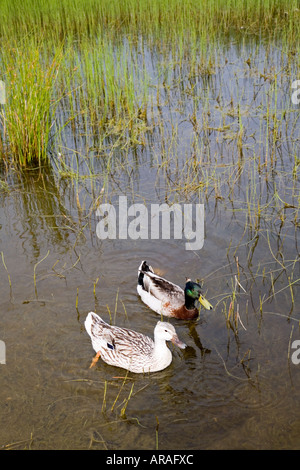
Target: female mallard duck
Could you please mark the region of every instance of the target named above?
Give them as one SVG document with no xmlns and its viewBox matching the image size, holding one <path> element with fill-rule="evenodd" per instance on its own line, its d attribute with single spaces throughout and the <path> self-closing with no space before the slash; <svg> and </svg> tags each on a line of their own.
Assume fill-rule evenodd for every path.
<svg viewBox="0 0 300 470">
<path fill-rule="evenodd" d="M 174 317 L 180 319 L 192 319 L 197 317 L 199 312 L 195 305 L 197 299 L 208 311 L 214 307 L 201 295 L 201 286 L 197 283 L 193 282 L 188 278 L 184 290 L 180 287 L 154 273 L 152 267 L 148 265 L 146 261 L 142 261 L 138 271 L 138 280 L 137 291 L 144 303 L 157 313 L 169 317 Z"/>
<path fill-rule="evenodd" d="M 172 360 L 172 354 L 170 350 L 166 345 L 166 341 L 171 341 L 179 347 L 183 349 L 187 346 L 180 341 L 173 326 L 168 323 L 159 321 L 154 330 L 154 341 L 149 337 L 137 332 L 127 329 L 109 325 L 105 322 L 94 312 L 90 312 L 85 321 L 85 327 L 92 340 L 92 345 L 97 354 L 94 358 L 90 367 L 94 366 L 98 360 L 100 356 L 107 364 L 120 367 L 136 373 L 142 373 L 159 371 L 169 366 Z"/>
</svg>

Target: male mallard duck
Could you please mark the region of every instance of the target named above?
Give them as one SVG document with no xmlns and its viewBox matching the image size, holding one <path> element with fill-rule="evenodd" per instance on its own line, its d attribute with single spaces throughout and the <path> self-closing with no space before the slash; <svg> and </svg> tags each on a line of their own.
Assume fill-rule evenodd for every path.
<svg viewBox="0 0 300 470">
<path fill-rule="evenodd" d="M 159 321 L 155 327 L 154 332 L 154 341 L 149 337 L 137 332 L 127 329 L 109 325 L 104 321 L 94 312 L 90 312 L 85 321 L 85 327 L 92 340 L 92 345 L 97 354 L 94 358 L 90 367 L 94 366 L 98 360 L 100 356 L 107 364 L 120 367 L 136 373 L 142 373 L 159 371 L 169 366 L 172 360 L 172 354 L 170 350 L 166 345 L 166 341 L 171 341 L 179 347 L 183 349 L 187 346 L 180 341 L 173 326 L 169 323 Z"/>
<path fill-rule="evenodd" d="M 214 307 L 201 295 L 201 285 L 188 279 L 184 290 L 180 287 L 154 273 L 152 267 L 148 265 L 146 261 L 142 261 L 138 271 L 138 280 L 137 291 L 144 303 L 157 313 L 169 317 L 174 317 L 180 319 L 192 319 L 197 317 L 199 312 L 195 305 L 197 299 L 208 311 Z"/>
</svg>

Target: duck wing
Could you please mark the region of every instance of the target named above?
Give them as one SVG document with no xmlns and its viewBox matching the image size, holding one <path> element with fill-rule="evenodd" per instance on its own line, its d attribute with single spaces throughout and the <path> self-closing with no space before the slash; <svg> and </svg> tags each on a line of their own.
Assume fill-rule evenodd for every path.
<svg viewBox="0 0 300 470">
<path fill-rule="evenodd" d="M 144 277 L 143 288 L 148 292 L 159 300 L 163 302 L 167 302 L 168 301 L 173 304 L 176 303 L 184 304 L 185 300 L 184 291 L 181 287 L 165 279 L 150 271 L 144 273 Z"/>
<path fill-rule="evenodd" d="M 154 341 L 149 337 L 135 331 L 123 328 L 115 327 L 113 332 L 115 349 L 116 353 L 128 356 L 134 361 L 134 357 L 138 357 L 142 355 L 150 356 L 152 354 L 154 347 Z"/>
<path fill-rule="evenodd" d="M 93 347 L 95 351 L 99 351 L 102 348 L 109 348 L 114 349 L 114 338 L 111 329 L 110 325 L 101 319 L 98 315 L 93 312 L 90 312 L 87 317 L 85 321 L 85 327 L 87 332 L 91 338 Z"/>
<path fill-rule="evenodd" d="M 124 328 L 109 325 L 93 312 L 90 312 L 85 321 L 85 326 L 87 331 L 91 338 L 93 347 L 96 352 L 102 349 L 113 354 L 129 356 L 137 356 L 143 354 L 150 355 L 154 347 L 154 343 L 151 338 L 135 331 Z"/>
</svg>

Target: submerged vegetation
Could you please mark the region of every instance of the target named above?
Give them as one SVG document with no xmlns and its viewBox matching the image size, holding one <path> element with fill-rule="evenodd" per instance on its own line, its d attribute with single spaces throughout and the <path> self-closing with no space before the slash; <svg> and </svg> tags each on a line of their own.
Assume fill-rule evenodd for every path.
<svg viewBox="0 0 300 470">
<path fill-rule="evenodd" d="M 155 127 L 164 128 L 161 110 L 170 104 L 171 95 L 182 108 L 182 100 L 191 98 L 193 109 L 186 116 L 198 130 L 202 119 L 197 108 L 203 107 L 203 119 L 209 115 L 207 97 L 200 96 L 199 84 L 204 89 L 210 86 L 208 80 L 225 67 L 220 62 L 227 52 L 222 47 L 230 47 L 233 38 L 243 45 L 245 55 L 250 43 L 252 50 L 244 59 L 250 72 L 259 74 L 267 82 L 278 83 L 278 73 L 270 67 L 258 71 L 255 61 L 259 44 L 267 44 L 266 54 L 270 54 L 270 45 L 280 49 L 285 73 L 290 75 L 293 67 L 299 67 L 299 54 L 300 12 L 297 1 L 227 1 L 223 0 L 205 1 L 156 0 L 150 1 L 66 0 L 62 1 L 36 0 L 2 0 L 0 7 L 0 34 L 2 45 L 0 65 L 0 77 L 6 85 L 6 103 L 0 113 L 0 149 L 4 158 L 25 167 L 31 164 L 42 165 L 53 152 L 57 164 L 58 147 L 65 144 L 66 132 L 70 127 L 96 140 L 101 149 L 107 138 L 113 139 L 115 146 L 133 145 L 145 145 L 146 135 Z M 243 133 L 241 108 L 238 101 L 227 110 L 227 115 L 239 115 L 241 127 L 236 137 L 241 154 Z M 276 116 L 276 136 L 280 135 L 280 121 Z"/>
<path fill-rule="evenodd" d="M 62 403 L 64 415 L 73 416 L 73 395 L 84 397 L 83 425 L 78 425 L 79 433 L 70 426 L 71 442 L 90 424 L 86 411 L 90 409 L 91 387 L 96 393 L 96 407 L 92 411 L 96 429 L 90 433 L 90 447 L 114 448 L 121 425 L 127 422 L 144 430 L 144 420 L 151 429 L 150 444 L 157 448 L 165 444 L 166 423 L 173 415 L 174 446 L 183 442 L 177 421 L 195 422 L 196 436 L 199 428 L 199 401 L 206 398 L 206 378 L 219 377 L 203 417 L 218 393 L 216 417 L 211 414 L 212 434 L 219 419 L 218 429 L 227 430 L 232 395 L 226 403 L 223 396 L 226 380 L 220 385 L 219 366 L 230 377 L 250 384 L 244 395 L 257 390 L 261 398 L 260 358 L 274 353 L 283 354 L 290 350 L 292 334 L 299 333 L 299 300 L 300 267 L 299 246 L 300 207 L 299 171 L 300 165 L 300 104 L 292 102 L 293 84 L 300 79 L 300 4 L 297 0 L 3 0 L 0 4 L 0 79 L 5 85 L 5 102 L 0 104 L 0 198 L 12 228 L 7 233 L 17 231 L 18 281 L 12 271 L 9 255 L 14 251 L 13 241 L 8 253 L 1 245 L 3 285 L 10 289 L 10 299 L 17 298 L 16 289 L 33 290 L 33 298 L 24 296 L 7 310 L 57 301 L 59 311 L 53 319 L 56 342 L 53 354 L 56 369 L 61 333 L 74 341 L 74 357 L 82 359 L 71 371 L 75 375 L 84 368 L 84 355 L 78 354 L 78 325 L 84 316 L 80 306 L 100 308 L 100 303 L 113 324 L 118 313 L 128 325 L 132 319 L 130 308 L 131 293 L 127 292 L 128 265 L 118 262 L 123 240 L 113 245 L 99 242 L 96 235 L 96 210 L 103 200 L 115 203 L 120 194 L 140 203 L 203 203 L 205 207 L 205 245 L 201 252 L 184 252 L 180 241 L 174 240 L 168 245 L 147 240 L 134 240 L 124 259 L 144 259 L 144 251 L 162 258 L 162 268 L 183 270 L 185 262 L 200 271 L 215 309 L 206 329 L 208 347 L 202 345 L 196 329 L 202 322 L 183 324 L 193 346 L 187 352 L 182 391 L 177 390 L 177 375 L 172 414 L 168 402 L 172 379 L 158 378 L 162 389 L 158 404 L 167 395 L 165 416 L 151 406 L 158 389 L 148 376 L 146 385 L 127 375 L 93 383 L 91 376 L 66 379 L 80 385 L 82 389 L 69 392 L 66 401 L 59 382 L 51 409 Z M 274 325 L 268 324 L 260 338 L 262 351 L 257 345 L 256 333 L 268 316 L 274 315 Z M 202 361 L 218 341 L 213 364 Z M 113 269 L 103 283 L 103 270 L 113 267 L 117 258 L 117 274 Z M 288 322 L 282 330 L 278 340 L 278 319 Z M 49 309 L 44 328 L 52 318 L 55 309 Z M 193 382 L 193 395 L 188 396 L 188 378 Z M 21 269 L 23 256 L 28 270 L 25 277 Z M 164 256 L 176 259 L 170 268 Z M 55 441 L 58 427 L 53 413 Z M 4 227 L 1 240 L 9 239 Z M 110 295 L 114 305 L 104 305 Z M 181 402 L 183 414 L 176 414 Z M 235 344 L 230 356 L 230 341 Z M 68 401 L 71 413 L 65 413 Z M 277 385 L 282 379 L 274 376 Z M 34 444 L 30 434 L 29 447 Z M 30 382 L 33 375 L 30 362 Z"/>
<path fill-rule="evenodd" d="M 72 216 L 72 231 L 78 222 L 78 237 L 82 236 L 102 198 L 110 198 L 121 188 L 135 199 L 147 200 L 149 193 L 139 194 L 134 184 L 145 165 L 153 171 L 158 196 L 171 203 L 175 201 L 197 201 L 207 205 L 207 210 L 226 211 L 242 229 L 241 242 L 248 237 L 248 261 L 252 259 L 254 249 L 261 235 L 272 257 L 285 270 L 285 261 L 281 259 L 283 243 L 275 253 L 271 237 L 296 237 L 299 226 L 299 107 L 291 102 L 292 83 L 300 77 L 299 41 L 300 29 L 300 13 L 298 1 L 233 1 L 128 0 L 124 1 L 92 0 L 36 1 L 3 0 L 0 5 L 1 22 L 0 33 L 2 44 L 0 63 L 0 77 L 6 86 L 6 99 L 0 110 L 0 153 L 6 169 L 37 168 L 50 178 L 61 199 L 69 189 L 77 212 L 77 223 Z M 1 186 L 5 192 L 8 187 L 4 171 Z"/>
<path fill-rule="evenodd" d="M 137 194 L 133 181 L 138 181 L 143 165 L 153 169 L 157 188 L 162 184 L 165 200 L 169 202 L 188 200 L 207 204 L 208 210 L 226 209 L 243 229 L 241 242 L 246 235 L 255 247 L 258 235 L 263 233 L 267 247 L 271 247 L 269 231 L 286 237 L 285 228 L 295 237 L 299 226 L 299 107 L 291 102 L 292 82 L 300 78 L 300 13 L 298 1 L 233 1 L 128 0 L 124 1 L 92 0 L 36 1 L 2 0 L 0 7 L 1 18 L 0 33 L 2 44 L 0 63 L 0 78 L 6 85 L 6 102 L 0 106 L 0 152 L 6 168 L 38 168 L 52 178 L 57 194 L 62 194 L 70 181 L 73 200 L 77 211 L 80 237 L 103 197 L 110 197 L 121 188 L 136 199 L 149 197 L 148 193 Z M 7 183 L 3 173 L 2 189 L 6 191 Z M 271 257 L 278 258 L 281 248 Z"/>
</svg>

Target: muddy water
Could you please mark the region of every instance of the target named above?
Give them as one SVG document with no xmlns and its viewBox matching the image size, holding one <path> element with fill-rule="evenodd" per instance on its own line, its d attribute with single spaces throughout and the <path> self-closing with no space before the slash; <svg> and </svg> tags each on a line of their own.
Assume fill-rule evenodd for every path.
<svg viewBox="0 0 300 470">
<path fill-rule="evenodd" d="M 293 298 L 288 284 L 300 278 L 297 256 L 299 234 L 289 215 L 281 230 L 278 207 L 263 212 L 261 225 L 255 229 L 245 228 L 247 194 L 264 202 L 270 200 L 276 186 L 283 199 L 292 203 L 292 183 L 289 171 L 293 163 L 288 145 L 282 147 L 280 161 L 271 181 L 255 175 L 256 181 L 252 180 L 251 164 L 229 198 L 205 197 L 201 187 L 187 193 L 177 192 L 179 203 L 205 203 L 205 237 L 203 249 L 195 251 L 186 250 L 185 240 L 99 239 L 96 234 L 98 219 L 92 203 L 99 195 L 104 182 L 99 163 L 99 177 L 90 182 L 85 179 L 75 185 L 73 179 L 56 180 L 50 170 L 42 176 L 35 172 L 9 178 L 9 189 L 1 189 L 0 230 L 0 249 L 3 255 L 0 265 L 0 339 L 6 346 L 5 364 L 0 364 L 0 446 L 8 448 L 55 449 L 264 449 L 295 449 L 300 447 L 300 407 L 299 403 L 300 365 L 293 364 L 291 347 L 294 340 L 300 339 L 299 322 L 299 281 L 293 285 Z M 203 279 L 205 294 L 215 308 L 210 312 L 201 310 L 199 319 L 192 322 L 172 320 L 179 337 L 189 346 L 183 351 L 172 347 L 173 363 L 164 371 L 148 375 L 136 375 L 107 365 L 100 360 L 94 369 L 88 369 L 94 353 L 84 327 L 85 315 L 93 309 L 107 321 L 152 335 L 158 316 L 141 303 L 136 293 L 137 269 L 142 259 L 147 259 L 158 273 L 183 286 L 186 277 Z M 137 201 L 150 210 L 150 204 L 174 201 L 168 178 L 183 185 L 185 181 L 184 171 L 179 175 L 172 167 L 169 173 L 161 171 L 155 163 L 160 145 L 159 135 L 153 134 L 150 146 L 137 154 L 127 155 L 127 166 L 116 165 L 103 199 L 118 208 L 119 195 L 127 196 L 129 205 Z M 220 172 L 232 157 L 237 162 L 237 148 L 223 134 L 213 133 L 207 139 L 214 156 L 208 163 L 215 166 L 220 155 Z M 261 128 L 251 113 L 245 111 L 246 140 L 251 146 L 244 156 L 246 160 L 253 151 L 252 134 Z M 185 124 L 181 129 L 178 154 L 186 155 L 186 149 L 191 140 L 192 126 Z M 235 308 L 241 319 L 226 321 L 237 276 L 243 289 L 236 287 Z M 235 73 L 227 64 L 217 79 L 227 80 Z M 243 82 L 244 90 L 253 83 L 253 77 Z M 237 69 L 241 66 L 235 54 L 233 62 Z M 219 120 L 217 109 L 214 124 Z"/>
</svg>

